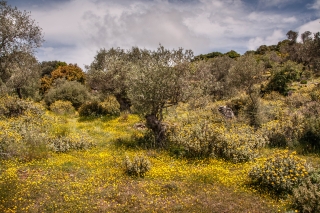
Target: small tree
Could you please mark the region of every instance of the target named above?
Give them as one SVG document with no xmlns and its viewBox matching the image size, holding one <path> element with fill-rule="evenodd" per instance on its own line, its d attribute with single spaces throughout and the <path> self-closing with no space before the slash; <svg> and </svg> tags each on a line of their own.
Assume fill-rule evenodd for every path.
<svg viewBox="0 0 320 213">
<path fill-rule="evenodd" d="M 22 80 L 27 77 L 26 73 L 32 75 L 37 74 L 37 69 L 31 68 L 38 63 L 36 61 L 32 56 L 35 48 L 40 47 L 43 39 L 40 27 L 36 25 L 35 21 L 30 18 L 30 13 L 20 11 L 16 8 L 7 5 L 6 1 L 0 0 L 0 72 L 0 86 L 5 85 L 15 89 L 19 96 L 22 97 L 21 89 L 31 82 Z"/>
<path fill-rule="evenodd" d="M 100 92 L 103 96 L 107 96 L 111 94 L 115 96 L 120 104 L 122 110 L 128 110 L 130 107 L 130 101 L 127 95 L 127 83 L 126 85 L 127 74 L 131 68 L 130 66 L 132 59 L 130 59 L 129 54 L 131 52 L 126 52 L 122 49 L 118 48 L 112 48 L 108 50 L 102 49 L 101 48 L 98 52 L 90 66 L 87 66 L 88 79 L 88 83 L 91 88 Z"/>
<path fill-rule="evenodd" d="M 162 45 L 155 51 L 141 50 L 136 52 L 139 56 L 140 59 L 134 65 L 132 70 L 129 74 L 130 81 L 128 82 L 129 88 L 128 94 L 134 107 L 138 113 L 145 116 L 148 128 L 152 130 L 155 136 L 156 146 L 161 147 L 165 145 L 166 136 L 165 135 L 165 128 L 162 122 L 163 120 L 163 111 L 165 108 L 173 105 L 185 98 L 184 88 L 188 85 L 185 81 L 189 66 L 189 62 L 192 58 L 193 54 L 192 51 L 188 50 L 184 52 L 183 49 L 173 50 L 172 51 L 165 49 Z"/>
</svg>

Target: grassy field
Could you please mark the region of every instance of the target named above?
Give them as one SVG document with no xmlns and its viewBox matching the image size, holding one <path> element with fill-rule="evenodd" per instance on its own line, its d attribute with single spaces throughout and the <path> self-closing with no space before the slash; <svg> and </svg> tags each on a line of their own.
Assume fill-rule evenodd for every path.
<svg viewBox="0 0 320 213">
<path fill-rule="evenodd" d="M 71 132 L 86 131 L 96 143 L 97 147 L 84 151 L 73 151 L 62 154 L 52 154 L 46 159 L 22 163 L 16 160 L 1 161 L 0 192 L 0 208 L 2 212 L 286 212 L 287 200 L 275 200 L 264 194 L 260 194 L 246 185 L 248 176 L 247 175 L 254 162 L 235 164 L 216 159 L 198 160 L 189 160 L 181 159 L 171 156 L 166 151 L 136 148 L 119 144 L 119 141 L 129 141 L 132 134 L 138 135 L 142 132 L 133 128 L 134 124 L 140 120 L 136 115 L 129 115 L 126 119 L 121 118 L 102 118 L 82 120 L 75 118 L 66 118 L 68 126 Z M 153 166 L 144 178 L 135 178 L 127 176 L 124 172 L 123 163 L 125 156 L 132 157 L 136 155 L 142 155 L 147 156 Z M 264 150 L 261 159 L 269 154 L 270 150 Z"/>
</svg>

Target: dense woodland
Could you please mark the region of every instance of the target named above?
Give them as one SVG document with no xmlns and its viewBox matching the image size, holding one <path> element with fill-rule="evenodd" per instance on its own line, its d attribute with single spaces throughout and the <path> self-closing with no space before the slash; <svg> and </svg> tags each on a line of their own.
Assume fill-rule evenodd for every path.
<svg viewBox="0 0 320 213">
<path fill-rule="evenodd" d="M 291 30 L 287 32 L 287 39 L 270 46 L 263 45 L 242 55 L 233 50 L 226 53 L 216 52 L 195 56 L 192 51 L 181 48 L 170 50 L 161 45 L 155 50 L 142 49 L 136 46 L 126 50 L 121 48 L 99 49 L 91 64 L 82 69 L 76 64 L 68 64 L 63 61 L 38 61 L 33 53 L 43 42 L 43 32 L 29 14 L 0 1 L 0 180 L 0 209 L 9 212 L 192 212 L 320 212 L 320 116 L 320 32 L 305 32 L 301 34 Z"/>
</svg>

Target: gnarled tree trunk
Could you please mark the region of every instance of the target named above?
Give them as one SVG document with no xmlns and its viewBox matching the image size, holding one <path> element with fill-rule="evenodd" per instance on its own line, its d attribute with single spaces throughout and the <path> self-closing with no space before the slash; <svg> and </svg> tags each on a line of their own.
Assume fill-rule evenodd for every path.
<svg viewBox="0 0 320 213">
<path fill-rule="evenodd" d="M 146 126 L 153 131 L 155 138 L 155 146 L 160 147 L 165 147 L 166 143 L 166 127 L 155 115 L 151 114 L 146 116 Z"/>
</svg>

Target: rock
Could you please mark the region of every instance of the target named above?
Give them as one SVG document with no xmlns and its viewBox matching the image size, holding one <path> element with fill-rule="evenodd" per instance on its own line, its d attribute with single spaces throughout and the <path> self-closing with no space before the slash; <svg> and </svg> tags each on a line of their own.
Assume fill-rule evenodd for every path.
<svg viewBox="0 0 320 213">
<path fill-rule="evenodd" d="M 134 128 L 139 130 L 143 130 L 146 129 L 146 125 L 143 123 L 135 123 L 133 127 Z"/>
<path fill-rule="evenodd" d="M 226 106 L 220 106 L 218 109 L 219 112 L 225 117 L 229 119 L 231 119 L 235 117 L 235 116 L 231 108 Z"/>
</svg>

